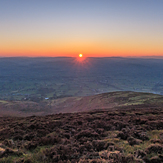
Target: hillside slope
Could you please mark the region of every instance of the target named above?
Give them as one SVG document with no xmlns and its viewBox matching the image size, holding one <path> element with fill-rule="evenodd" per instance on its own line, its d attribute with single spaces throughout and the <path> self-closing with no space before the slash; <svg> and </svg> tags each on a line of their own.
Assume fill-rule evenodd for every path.
<svg viewBox="0 0 163 163">
<path fill-rule="evenodd" d="M 36 116 L 53 114 L 58 113 L 67 113 L 78 112 L 95 110 L 99 109 L 101 110 L 108 109 L 112 109 L 116 107 L 129 106 L 138 106 L 149 107 L 147 106 L 154 107 L 162 107 L 163 105 L 163 96 L 155 94 L 138 92 L 131 92 L 127 91 L 129 92 L 115 92 L 99 94 L 91 96 L 79 97 L 68 97 L 51 100 L 45 100 L 40 102 L 24 101 L 4 101 L 0 100 L 0 116 L 29 116 L 36 115 Z"/>
<path fill-rule="evenodd" d="M 43 101 L 39 103 L 28 101 L 0 101 L 1 110 L 0 125 L 0 162 L 5 163 L 51 163 L 56 162 L 89 163 L 96 162 L 100 163 L 107 162 L 112 163 L 116 162 L 131 163 L 144 163 L 163 162 L 163 96 L 148 93 L 130 92 L 114 92 L 110 93 L 107 93 L 84 97 L 73 97 Z M 31 114 L 35 114 L 36 116 L 28 116 Z M 19 117 L 22 115 L 27 117 Z M 45 116 L 38 116 L 39 115 L 47 115 Z"/>
<path fill-rule="evenodd" d="M 99 109 L 111 109 L 115 107 L 130 106 L 136 105 L 143 106 L 141 105 L 145 106 L 156 107 L 154 106 L 160 107 L 158 106 L 162 107 L 163 105 L 163 96 L 161 95 L 153 94 L 149 93 L 135 92 L 125 91 L 122 91 L 118 92 L 114 92 L 99 94 L 91 96 L 81 97 L 72 97 L 60 99 L 53 100 L 48 103 L 51 106 L 52 110 L 53 113 L 68 112 L 70 113 L 73 112 L 89 111 Z"/>
<path fill-rule="evenodd" d="M 103 163 L 107 162 L 110 163 L 152 163 L 156 162 L 159 163 L 163 162 L 163 109 L 157 108 L 147 108 L 132 106 L 128 107 L 124 107 L 120 109 L 116 109 L 113 111 L 96 111 L 76 113 L 68 113 L 43 116 L 34 116 L 21 118 L 19 117 L 16 118 L 12 117 L 9 118 L 5 117 L 0 118 L 0 162 L 5 163 L 52 163 L 56 162 L 63 163 L 77 163 L 75 162 L 84 163 L 94 163 L 92 162 Z"/>
</svg>

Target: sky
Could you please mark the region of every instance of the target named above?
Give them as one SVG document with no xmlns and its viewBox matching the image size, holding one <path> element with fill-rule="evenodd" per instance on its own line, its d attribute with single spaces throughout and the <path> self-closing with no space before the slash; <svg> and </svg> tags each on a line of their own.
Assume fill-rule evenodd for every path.
<svg viewBox="0 0 163 163">
<path fill-rule="evenodd" d="M 163 56 L 163 0 L 0 0 L 0 57 L 19 56 L 27 56 L 31 57 L 42 56 L 49 56 L 53 57 L 62 56 L 74 57 L 81 53 L 86 57 L 106 57 L 119 56 L 123 57 L 130 56 Z"/>
</svg>

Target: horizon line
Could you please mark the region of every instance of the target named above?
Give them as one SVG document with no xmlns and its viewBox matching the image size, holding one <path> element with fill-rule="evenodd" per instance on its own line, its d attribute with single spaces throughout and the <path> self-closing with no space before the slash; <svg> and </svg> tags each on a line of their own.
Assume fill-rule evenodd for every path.
<svg viewBox="0 0 163 163">
<path fill-rule="evenodd" d="M 143 58 L 147 59 L 152 58 L 161 59 L 159 58 L 163 59 L 163 56 L 157 55 L 159 56 L 152 55 L 150 56 L 105 56 L 101 57 L 99 56 L 91 57 L 93 56 L 87 57 L 84 58 Z M 78 56 L 74 57 L 76 56 L 70 57 L 72 56 L 0 56 L 0 59 L 5 58 L 78 58 Z"/>
</svg>

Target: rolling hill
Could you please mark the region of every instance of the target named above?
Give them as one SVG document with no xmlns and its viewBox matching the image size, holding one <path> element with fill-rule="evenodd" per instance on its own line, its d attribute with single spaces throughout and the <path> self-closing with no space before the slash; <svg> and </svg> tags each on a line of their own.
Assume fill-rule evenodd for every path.
<svg viewBox="0 0 163 163">
<path fill-rule="evenodd" d="M 0 115 L 3 116 L 15 116 L 19 117 L 26 116 L 33 116 L 31 115 L 42 116 L 51 114 L 62 113 L 70 113 L 87 111 L 98 110 L 96 109 L 103 110 L 107 109 L 111 110 L 116 108 L 116 109 L 127 106 L 127 107 L 131 106 L 148 107 L 148 106 L 153 107 L 162 107 L 163 105 L 163 96 L 155 94 L 138 92 L 122 91 L 118 92 L 115 92 L 99 94 L 91 96 L 79 97 L 70 97 L 60 98 L 52 100 L 44 100 L 40 102 L 26 101 L 10 101 L 0 100 Z"/>
<path fill-rule="evenodd" d="M 84 97 L 72 97 L 53 100 L 47 100 L 41 104 L 28 101 L 24 102 L 14 101 L 1 101 L 1 113 L 3 113 L 0 118 L 0 162 L 5 163 L 51 163 L 55 162 L 64 163 L 77 163 L 106 163 L 104 162 L 112 163 L 155 163 L 155 162 L 159 163 L 163 162 L 163 97 L 160 95 L 146 93 L 132 92 L 113 92 L 111 93 L 107 93 Z M 38 116 L 32 116 L 20 117 L 23 115 L 29 115 L 32 114 Z"/>
</svg>

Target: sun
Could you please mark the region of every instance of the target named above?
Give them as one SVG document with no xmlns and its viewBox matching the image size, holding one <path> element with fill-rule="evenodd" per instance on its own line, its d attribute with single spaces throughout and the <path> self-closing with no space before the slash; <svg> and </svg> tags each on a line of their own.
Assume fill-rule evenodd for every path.
<svg viewBox="0 0 163 163">
<path fill-rule="evenodd" d="M 75 60 L 77 63 L 84 64 L 86 60 L 86 58 L 87 57 L 83 56 L 84 55 L 80 53 L 80 55 L 79 53 Z"/>
<path fill-rule="evenodd" d="M 83 54 L 79 54 L 79 57 L 82 58 L 83 56 Z"/>
</svg>

